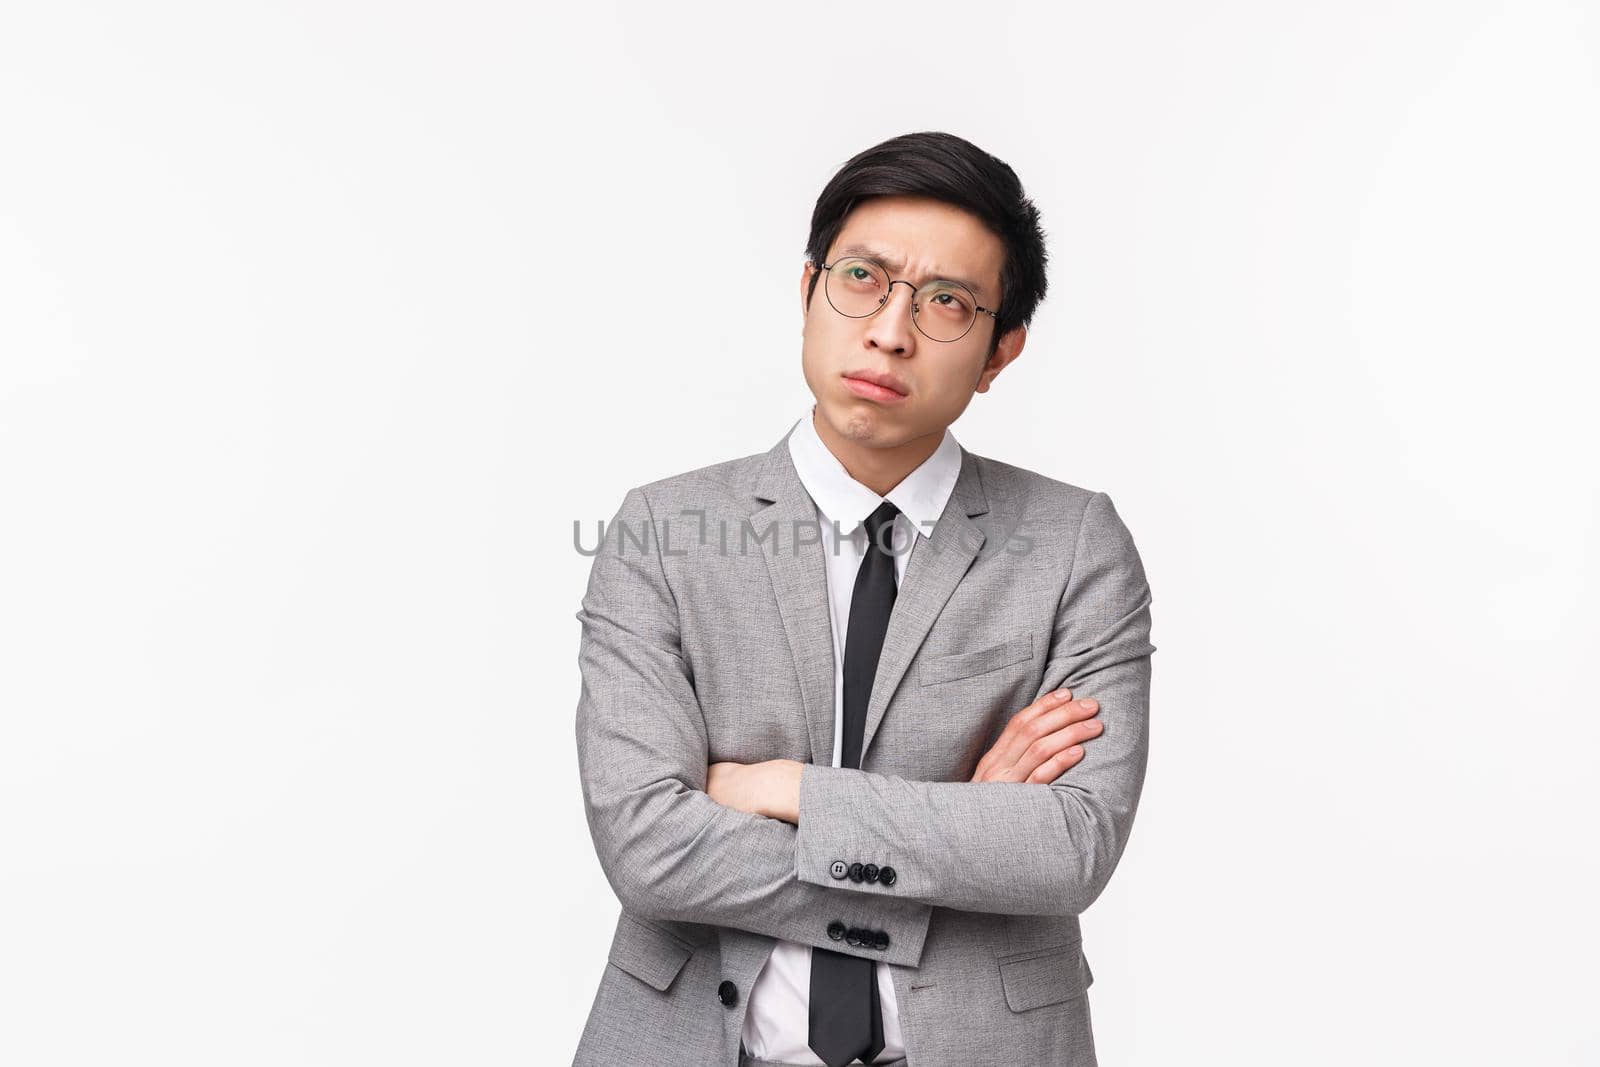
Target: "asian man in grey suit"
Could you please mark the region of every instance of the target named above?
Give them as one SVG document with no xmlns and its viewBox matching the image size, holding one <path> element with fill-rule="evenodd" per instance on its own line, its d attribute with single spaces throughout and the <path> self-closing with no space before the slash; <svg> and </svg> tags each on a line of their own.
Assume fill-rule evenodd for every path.
<svg viewBox="0 0 1600 1067">
<path fill-rule="evenodd" d="M 967 451 L 949 427 L 1021 352 L 1031 314 L 1045 293 L 1045 249 L 1037 213 L 1010 167 L 957 136 L 916 132 L 886 141 L 849 160 L 818 197 L 801 280 L 803 374 L 816 401 L 772 448 L 628 489 L 598 548 L 582 604 L 576 737 L 586 815 L 602 869 L 622 904 L 605 970 L 574 1057 L 574 1065 L 779 1065 L 867 1063 L 915 1067 L 1096 1064 L 1087 990 L 1092 980 L 1077 918 L 1104 889 L 1127 843 L 1145 773 L 1151 668 L 1150 591 L 1137 548 L 1109 496 Z"/>
</svg>

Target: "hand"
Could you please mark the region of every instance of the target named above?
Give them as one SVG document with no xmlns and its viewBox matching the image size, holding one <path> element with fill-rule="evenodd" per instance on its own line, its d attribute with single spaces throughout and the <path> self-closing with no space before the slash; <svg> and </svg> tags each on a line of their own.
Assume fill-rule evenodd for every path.
<svg viewBox="0 0 1600 1067">
<path fill-rule="evenodd" d="M 746 812 L 780 820 L 798 825 L 800 782 L 803 764 L 794 760 L 776 759 L 748 765 L 735 762 L 719 762 L 709 764 L 706 791 L 717 803 Z"/>
<path fill-rule="evenodd" d="M 1071 691 L 1063 689 L 1048 693 L 1017 713 L 988 752 L 980 759 L 972 781 L 995 781 L 1049 783 L 1080 761 L 1084 754 L 1082 744 L 1101 733 L 1102 725 L 1096 718 L 1099 706 L 1093 699 L 1073 700 Z"/>
</svg>

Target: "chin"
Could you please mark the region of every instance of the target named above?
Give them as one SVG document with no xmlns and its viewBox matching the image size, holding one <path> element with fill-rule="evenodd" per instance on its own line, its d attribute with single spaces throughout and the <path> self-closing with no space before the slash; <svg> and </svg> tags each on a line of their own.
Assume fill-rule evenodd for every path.
<svg viewBox="0 0 1600 1067">
<path fill-rule="evenodd" d="M 864 402 L 858 407 L 848 408 L 830 422 L 841 436 L 865 445 L 883 448 L 898 447 L 916 435 L 907 433 L 902 424 L 868 402 Z"/>
</svg>

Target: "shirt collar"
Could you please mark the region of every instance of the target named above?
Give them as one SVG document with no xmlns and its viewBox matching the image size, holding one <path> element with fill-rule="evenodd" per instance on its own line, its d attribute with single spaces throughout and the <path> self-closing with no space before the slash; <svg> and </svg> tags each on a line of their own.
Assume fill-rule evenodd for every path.
<svg viewBox="0 0 1600 1067">
<path fill-rule="evenodd" d="M 945 507 L 960 472 L 961 450 L 952 432 L 947 427 L 937 449 L 883 497 L 851 476 L 818 436 L 813 420 L 814 404 L 796 424 L 788 438 L 790 454 L 802 484 L 827 519 L 838 523 L 841 534 L 848 535 L 886 499 L 895 505 L 913 525 L 913 530 L 927 538 Z"/>
</svg>

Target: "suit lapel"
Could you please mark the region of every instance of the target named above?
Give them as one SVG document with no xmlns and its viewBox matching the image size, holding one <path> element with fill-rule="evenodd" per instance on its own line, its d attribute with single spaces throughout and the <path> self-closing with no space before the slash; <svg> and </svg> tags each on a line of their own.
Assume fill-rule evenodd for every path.
<svg viewBox="0 0 1600 1067">
<path fill-rule="evenodd" d="M 831 766 L 834 741 L 835 668 L 823 545 L 817 542 L 797 546 L 797 532 L 816 533 L 816 508 L 794 468 L 786 435 L 767 453 L 757 477 L 755 496 L 766 504 L 748 517 L 754 530 L 746 535 L 760 541 L 798 674 L 814 764 Z M 986 534 L 971 518 L 988 512 L 987 500 L 975 458 L 962 446 L 960 472 L 944 509 L 931 532 L 912 553 L 896 597 L 877 668 L 864 731 L 862 764 L 893 694 L 940 611 L 982 547 Z"/>
<path fill-rule="evenodd" d="M 811 746 L 811 763 L 831 765 L 833 741 L 834 659 L 823 547 L 820 543 L 797 546 L 796 530 L 815 529 L 816 507 L 802 485 L 788 450 L 787 434 L 767 453 L 757 480 L 756 497 L 771 503 L 750 515 L 753 532 L 746 535 L 760 540 L 799 679 Z"/>
<path fill-rule="evenodd" d="M 930 537 L 918 543 L 912 553 L 896 596 L 876 671 L 864 729 L 862 767 L 891 697 L 902 681 L 911 660 L 958 583 L 962 580 L 986 539 L 985 531 L 969 517 L 987 513 L 987 504 L 976 462 L 963 446 L 958 479 Z"/>
</svg>

